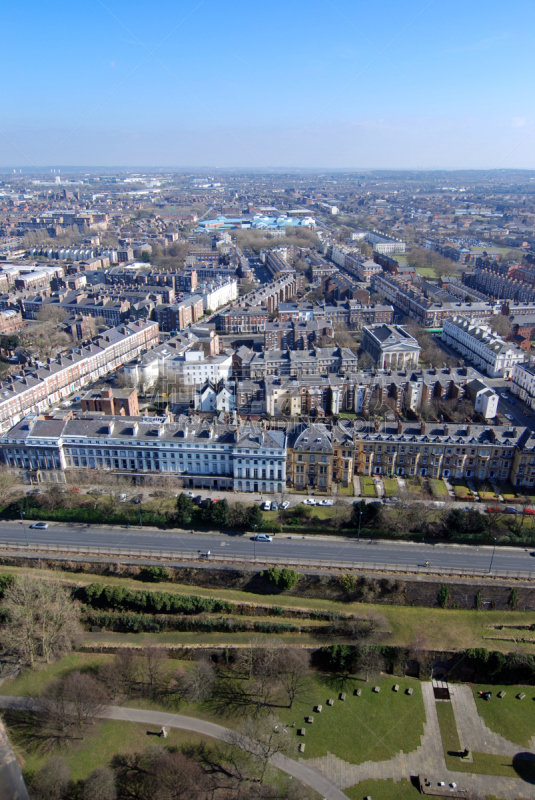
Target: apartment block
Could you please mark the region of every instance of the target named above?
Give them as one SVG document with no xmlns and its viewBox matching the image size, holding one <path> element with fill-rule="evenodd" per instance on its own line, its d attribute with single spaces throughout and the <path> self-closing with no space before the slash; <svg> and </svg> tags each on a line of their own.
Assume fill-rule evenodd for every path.
<svg viewBox="0 0 535 800">
<path fill-rule="evenodd" d="M 492 378 L 499 377 L 507 379 L 512 377 L 515 364 L 523 363 L 526 359 L 526 354 L 518 345 L 505 341 L 493 331 L 489 326 L 476 321 L 457 317 L 453 317 L 444 322 L 442 338 L 446 343 Z"/>
</svg>

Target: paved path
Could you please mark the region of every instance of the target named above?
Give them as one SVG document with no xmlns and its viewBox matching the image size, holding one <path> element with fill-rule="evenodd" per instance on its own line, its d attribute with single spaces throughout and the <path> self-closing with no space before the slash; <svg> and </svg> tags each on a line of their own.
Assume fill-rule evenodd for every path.
<svg viewBox="0 0 535 800">
<path fill-rule="evenodd" d="M 390 779 L 396 782 L 421 774 L 449 783 L 454 782 L 459 786 L 506 800 L 516 800 L 520 798 L 535 800 L 535 788 L 520 779 L 489 776 L 449 771 L 446 767 L 432 683 L 426 682 L 421 684 L 426 716 L 421 744 L 416 750 L 408 754 L 401 752 L 388 761 L 378 762 L 368 761 L 358 765 L 348 763 L 331 754 L 319 758 L 309 759 L 305 762 L 314 767 L 343 789 L 366 780 L 383 780 Z M 472 729 L 477 736 L 477 746 L 467 737 L 467 746 L 474 751 L 494 753 L 494 749 L 488 749 L 485 744 L 485 735 L 490 748 L 498 744 L 494 738 L 503 739 L 487 729 L 477 712 L 475 701 L 470 705 L 463 692 L 459 692 L 457 705 L 458 713 L 470 717 L 465 726 L 466 737 Z M 513 755 L 526 749 L 502 739 L 510 750 L 500 749 L 497 755 Z M 469 689 L 463 686 L 454 688 Z"/>
<path fill-rule="evenodd" d="M 487 753 L 512 757 L 522 750 L 522 746 L 514 743 L 502 736 L 491 731 L 486 725 L 483 719 L 479 714 L 471 686 L 456 684 L 458 685 L 449 685 L 451 699 L 458 730 L 461 748 L 467 748 L 475 752 Z M 497 698 L 491 702 L 500 702 Z"/>
<path fill-rule="evenodd" d="M 177 728 L 194 732 L 227 742 L 231 731 L 225 727 L 199 719 L 176 714 L 154 711 L 136 709 L 129 707 L 109 706 L 100 714 L 101 718 L 141 723 L 153 725 Z M 327 800 L 348 800 L 346 796 L 337 785 L 309 764 L 297 761 L 277 753 L 271 760 L 271 764 L 312 788 Z M 0 708 L 34 710 L 39 708 L 37 702 L 31 698 L 0 696 Z"/>
</svg>

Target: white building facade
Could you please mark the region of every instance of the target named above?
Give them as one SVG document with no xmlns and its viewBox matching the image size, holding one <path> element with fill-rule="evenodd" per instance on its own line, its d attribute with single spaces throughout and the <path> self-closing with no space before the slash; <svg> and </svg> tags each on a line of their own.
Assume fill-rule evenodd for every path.
<svg viewBox="0 0 535 800">
<path fill-rule="evenodd" d="M 490 326 L 476 321 L 454 316 L 444 321 L 442 340 L 486 373 L 489 377 L 509 379 L 513 374 L 514 366 L 524 362 L 526 358 L 525 352 L 517 345 L 506 341 L 492 331 Z"/>
</svg>

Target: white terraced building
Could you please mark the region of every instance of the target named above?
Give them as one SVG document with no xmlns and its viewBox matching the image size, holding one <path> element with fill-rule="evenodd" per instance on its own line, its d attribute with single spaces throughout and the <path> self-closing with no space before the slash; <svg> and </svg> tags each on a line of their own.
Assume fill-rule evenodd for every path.
<svg viewBox="0 0 535 800">
<path fill-rule="evenodd" d="M 199 423 L 183 416 L 173 423 L 166 417 L 114 417 L 91 414 L 78 419 L 44 419 L 30 414 L 0 439 L 5 462 L 11 467 L 20 469 L 31 481 L 65 482 L 64 469 L 92 469 L 105 470 L 137 478 L 155 473 L 178 478 L 191 488 L 233 489 L 252 492 L 281 492 L 286 482 L 286 435 L 283 431 L 267 430 L 260 426 Z"/>
<path fill-rule="evenodd" d="M 520 363 L 515 365 L 513 372 L 512 381 L 509 388 L 512 394 L 516 395 L 527 405 L 535 410 L 535 367 L 525 363 Z"/>
<path fill-rule="evenodd" d="M 492 378 L 503 378 L 508 379 L 512 376 L 515 365 L 522 363 L 527 359 L 525 353 L 518 345 L 506 341 L 492 331 L 491 326 L 461 317 L 454 316 L 444 321 L 442 340 Z"/>
</svg>

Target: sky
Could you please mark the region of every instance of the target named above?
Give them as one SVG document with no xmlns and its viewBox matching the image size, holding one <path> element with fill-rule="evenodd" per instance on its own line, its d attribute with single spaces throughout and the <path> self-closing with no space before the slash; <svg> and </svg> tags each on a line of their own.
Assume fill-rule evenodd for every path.
<svg viewBox="0 0 535 800">
<path fill-rule="evenodd" d="M 310 0 L 257 2 L 209 0 L 49 0 L 0 5 L 2 92 L 0 111 L 0 165 L 45 169 L 64 165 L 254 168 L 535 168 L 535 116 L 533 83 L 535 60 L 535 4 L 529 0 L 448 0 L 385 0 L 375 3 L 352 0 Z"/>
</svg>

